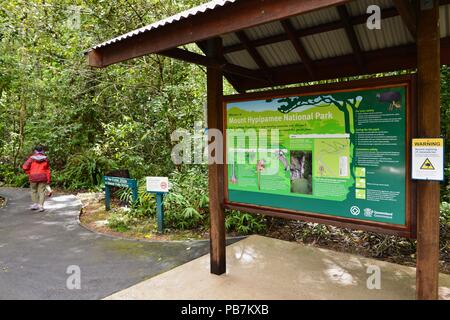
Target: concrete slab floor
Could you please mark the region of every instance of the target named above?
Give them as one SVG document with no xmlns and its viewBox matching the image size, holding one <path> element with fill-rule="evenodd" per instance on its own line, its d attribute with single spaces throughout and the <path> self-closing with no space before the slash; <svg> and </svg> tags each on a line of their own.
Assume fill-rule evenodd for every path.
<svg viewBox="0 0 450 320">
<path fill-rule="evenodd" d="M 211 299 L 234 299 L 241 300 L 264 299 L 305 299 L 415 299 L 415 268 L 408 267 L 353 255 L 259 236 L 251 236 L 246 239 L 233 244 L 227 247 L 227 274 L 218 276 L 209 273 L 209 255 L 203 256 L 110 296 L 105 299 L 169 299 L 190 299 L 194 300 Z M 381 289 L 368 289 L 367 282 L 372 273 L 368 273 L 368 266 L 378 266 L 381 274 Z M 450 275 L 440 274 L 440 299 L 450 299 Z"/>
</svg>

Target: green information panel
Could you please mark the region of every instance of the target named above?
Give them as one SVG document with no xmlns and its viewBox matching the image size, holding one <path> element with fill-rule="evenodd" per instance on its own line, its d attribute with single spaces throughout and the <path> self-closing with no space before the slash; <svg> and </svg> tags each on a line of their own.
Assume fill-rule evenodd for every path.
<svg viewBox="0 0 450 320">
<path fill-rule="evenodd" d="M 287 96 L 261 100 L 226 102 L 227 138 L 226 149 L 228 178 L 227 185 L 228 202 L 314 213 L 354 219 L 398 225 L 406 225 L 406 176 L 406 106 L 407 89 L 404 84 L 390 87 L 325 93 L 318 95 Z"/>
</svg>

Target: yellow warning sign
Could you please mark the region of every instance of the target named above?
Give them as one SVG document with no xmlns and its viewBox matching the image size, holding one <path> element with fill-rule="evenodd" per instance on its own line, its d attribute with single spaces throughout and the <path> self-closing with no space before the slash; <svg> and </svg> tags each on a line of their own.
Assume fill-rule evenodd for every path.
<svg viewBox="0 0 450 320">
<path fill-rule="evenodd" d="M 443 147 L 443 140 L 442 138 L 438 138 L 432 139 L 434 138 L 430 138 L 428 139 L 413 139 L 413 147 Z"/>
<path fill-rule="evenodd" d="M 423 163 L 420 168 L 422 170 L 435 170 L 434 166 L 433 165 L 429 159 L 427 157 L 426 159 Z"/>
<path fill-rule="evenodd" d="M 414 138 L 412 141 L 412 179 L 422 180 L 444 181 L 444 138 Z"/>
</svg>

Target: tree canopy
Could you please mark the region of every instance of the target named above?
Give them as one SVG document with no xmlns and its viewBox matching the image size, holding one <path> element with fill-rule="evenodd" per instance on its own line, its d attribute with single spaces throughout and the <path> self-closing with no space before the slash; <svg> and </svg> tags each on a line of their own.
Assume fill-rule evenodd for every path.
<svg viewBox="0 0 450 320">
<path fill-rule="evenodd" d="M 16 168 L 35 144 L 42 144 L 48 147 L 52 164 L 58 169 L 63 169 L 70 157 L 86 152 L 99 157 L 103 156 L 115 161 L 120 166 L 139 171 L 142 166 L 161 173 L 171 170 L 170 152 L 171 146 L 170 133 L 177 128 L 191 128 L 195 120 L 202 120 L 205 97 L 205 77 L 202 68 L 159 56 L 149 56 L 99 70 L 88 68 L 84 52 L 94 44 L 173 14 L 202 2 L 198 0 L 174 1 L 144 1 L 140 0 L 122 1 L 39 1 L 3 1 L 0 10 L 0 162 Z"/>
</svg>

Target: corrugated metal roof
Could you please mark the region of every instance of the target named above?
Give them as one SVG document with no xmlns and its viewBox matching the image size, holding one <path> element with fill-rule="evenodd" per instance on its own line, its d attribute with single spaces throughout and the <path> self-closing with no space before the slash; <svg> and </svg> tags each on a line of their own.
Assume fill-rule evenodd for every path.
<svg viewBox="0 0 450 320">
<path fill-rule="evenodd" d="M 247 35 L 250 40 L 255 40 L 271 36 L 285 33 L 283 28 L 280 23 L 277 21 L 275 22 L 269 23 L 259 26 L 251 28 L 245 30 L 245 34 Z"/>
<path fill-rule="evenodd" d="M 242 51 L 238 51 L 230 53 L 225 55 L 225 59 L 229 62 L 249 69 L 255 70 L 259 69 L 258 65 L 256 63 L 252 58 L 249 53 L 245 50 L 240 50 Z"/>
<path fill-rule="evenodd" d="M 240 43 L 239 39 L 235 33 L 228 33 L 230 34 L 226 34 L 222 36 L 221 37 L 223 42 L 223 46 L 229 46 Z"/>
<path fill-rule="evenodd" d="M 353 26 L 362 51 L 369 51 L 413 43 L 413 39 L 399 15 L 391 18 L 382 18 L 380 30 L 369 30 L 364 23 Z M 311 60 L 318 60 L 351 54 L 353 51 L 344 28 L 302 37 L 300 40 Z M 256 49 L 270 68 L 274 67 L 299 63 L 301 59 L 290 41 L 283 41 L 261 46 Z M 128 33 L 98 45 L 94 49 L 110 44 L 195 15 L 243 0 L 215 0 L 137 30 Z M 336 7 L 330 7 L 289 18 L 293 27 L 298 30 L 340 21 L 340 17 Z M 286 34 L 280 22 L 276 21 L 244 30 L 250 41 L 254 41 L 273 36 Z M 366 14 L 368 5 L 378 5 L 381 9 L 394 8 L 393 0 L 359 0 L 349 2 L 345 4 L 350 16 L 358 16 Z M 225 54 L 226 60 L 233 64 L 254 70 L 258 69 L 258 66 L 246 49 Z M 441 37 L 450 37 L 450 5 L 440 7 L 441 29 Z M 240 44 L 239 38 L 233 33 L 221 35 L 225 47 Z"/>
<path fill-rule="evenodd" d="M 414 43 L 414 40 L 404 24 L 400 16 L 382 18 L 380 30 L 369 30 L 365 23 L 353 26 L 362 52 Z M 343 28 L 331 31 L 305 36 L 300 39 L 307 53 L 312 60 L 318 60 L 351 54 L 353 51 L 347 35 Z M 302 62 L 289 40 L 256 48 L 269 67 L 273 67 Z M 289 18 L 296 30 L 303 29 L 332 22 L 341 21 L 335 6 Z M 393 8 L 394 4 L 392 0 L 357 0 L 346 4 L 350 16 L 366 15 L 368 5 L 377 5 L 382 9 Z M 279 21 L 271 23 L 245 30 L 250 40 L 256 40 L 285 33 Z M 243 66 L 251 66 L 251 70 L 257 68 L 247 51 L 243 50 L 227 54 L 228 61 Z M 441 27 L 441 37 L 450 37 L 450 5 L 440 7 Z M 240 42 L 236 37 L 233 45 Z M 234 56 L 233 60 L 229 59 L 230 55 Z M 225 35 L 224 39 L 231 36 Z"/>
<path fill-rule="evenodd" d="M 298 30 L 307 28 L 330 22 L 336 21 L 340 20 L 340 18 L 336 8 L 332 7 L 308 13 L 298 16 L 293 17 L 290 19 L 292 23 L 294 28 Z"/>
<path fill-rule="evenodd" d="M 365 24 L 355 25 L 355 29 L 362 51 L 368 51 L 380 49 L 388 47 L 393 47 L 415 42 L 404 24 L 400 16 L 380 20 L 381 21 L 381 29 L 369 30 Z"/>
<path fill-rule="evenodd" d="M 120 41 L 139 34 L 144 33 L 162 26 L 178 21 L 182 20 L 200 13 L 204 13 L 210 10 L 216 9 L 218 7 L 222 7 L 228 4 L 234 3 L 239 0 L 213 0 L 202 5 L 187 10 L 175 15 L 141 28 L 122 35 L 97 45 L 92 49 L 97 49 L 104 46 Z"/>
<path fill-rule="evenodd" d="M 390 18 L 382 19 L 382 30 L 369 30 L 365 24 L 355 25 L 354 28 L 362 51 L 368 51 L 407 44 L 414 41 L 399 16 Z M 318 60 L 351 54 L 353 51 L 347 35 L 344 28 L 303 37 L 300 40 L 311 60 Z M 258 47 L 258 51 L 269 67 L 273 67 L 301 62 L 300 58 L 289 40 L 277 43 Z M 289 18 L 296 31 L 332 22 L 340 21 L 339 14 L 335 6 Z M 357 0 L 346 4 L 350 16 L 366 15 L 368 5 L 377 5 L 382 9 L 394 7 L 392 0 Z M 271 23 L 245 30 L 248 37 L 252 41 L 276 35 L 285 34 L 280 22 Z M 251 58 L 245 50 L 232 53 L 233 59 L 227 61 L 243 66 L 248 66 L 252 65 L 251 70 L 258 67 L 250 63 Z M 227 35 L 223 37 L 225 46 L 229 45 L 231 38 L 233 45 L 239 43 L 238 38 Z M 441 29 L 447 28 L 441 24 Z M 446 13 L 441 10 L 441 15 Z"/>
<path fill-rule="evenodd" d="M 301 40 L 305 48 L 311 59 L 316 60 L 339 56 L 349 54 L 353 51 L 349 41 L 344 29 L 339 29 L 332 31 L 326 32 L 304 37 Z"/>
<path fill-rule="evenodd" d="M 297 63 L 302 62 L 291 42 L 289 41 L 283 41 L 285 42 L 280 42 L 268 45 L 263 46 L 256 48 L 269 67 L 275 67 Z"/>
</svg>

